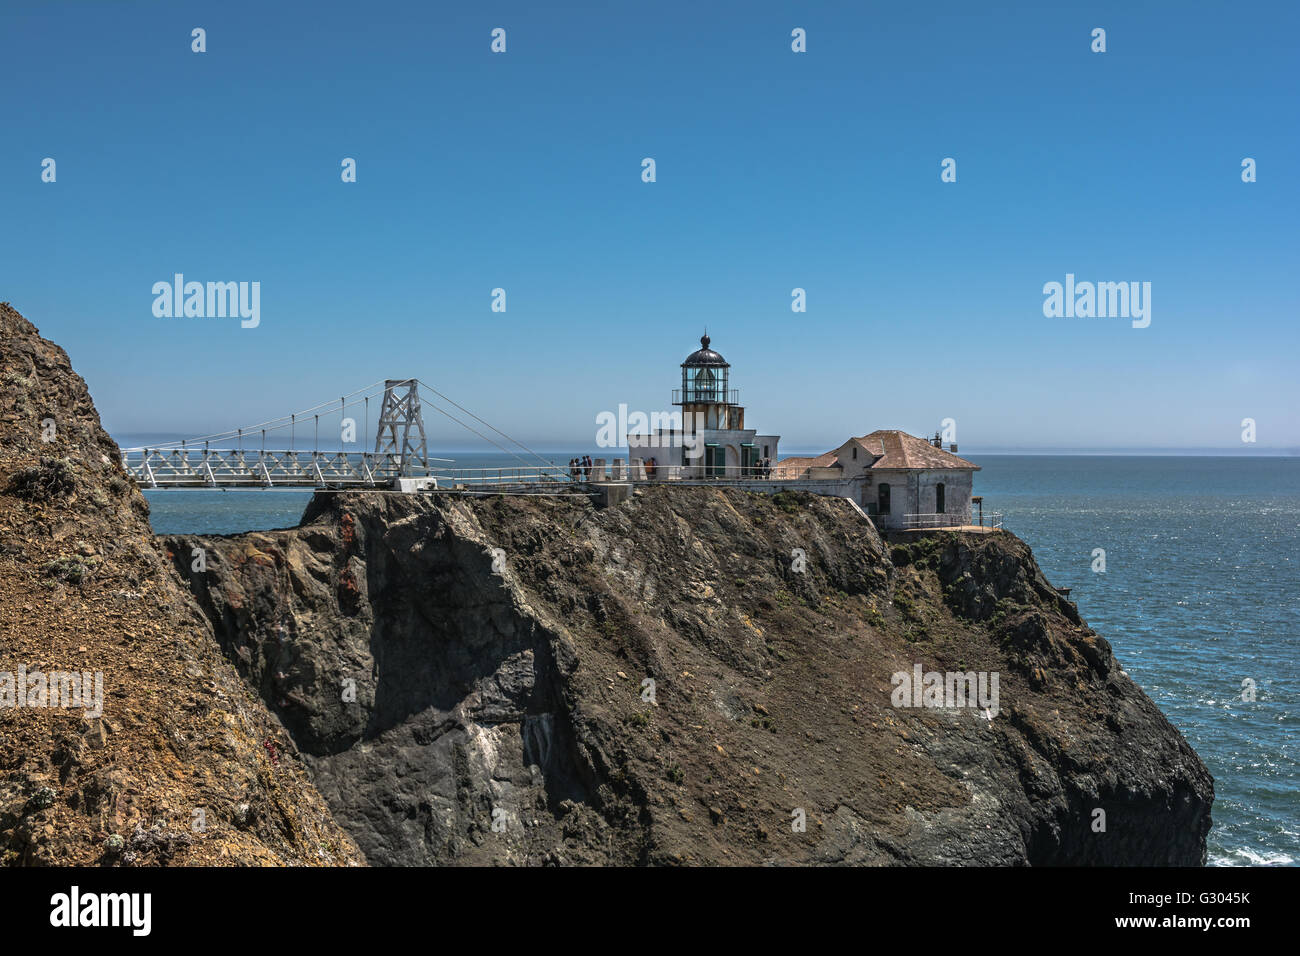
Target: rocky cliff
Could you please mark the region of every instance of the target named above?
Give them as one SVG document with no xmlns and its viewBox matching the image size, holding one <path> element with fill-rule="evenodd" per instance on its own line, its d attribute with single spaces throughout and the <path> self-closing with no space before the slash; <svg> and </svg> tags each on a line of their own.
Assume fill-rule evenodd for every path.
<svg viewBox="0 0 1300 956">
<path fill-rule="evenodd" d="M 1109 646 L 1045 580 L 1026 545 L 1011 534 L 938 533 L 890 545 L 847 501 L 787 493 L 773 497 L 723 489 L 654 487 L 603 511 L 584 498 L 318 494 L 296 529 L 221 538 L 173 537 L 165 545 L 211 621 L 228 658 L 289 730 L 337 818 L 375 863 L 997 864 L 1198 864 L 1204 861 L 1214 783 L 1194 751 L 1117 664 Z M 919 666 L 925 671 L 997 674 L 997 707 L 898 706 L 896 677 Z"/>
<path fill-rule="evenodd" d="M 602 510 L 586 498 L 407 496 L 382 493 L 317 495 L 296 529 L 219 538 L 151 536 L 145 500 L 122 471 L 85 387 L 62 352 L 5 303 L 0 306 L 0 863 L 350 864 L 375 863 L 667 863 L 1194 864 L 1203 862 L 1214 784 L 1195 753 L 1118 666 L 1109 647 L 1045 581 L 1028 548 L 1011 534 L 936 534 L 889 543 L 845 500 L 657 486 Z M 998 699 L 991 709 L 898 697 L 897 679 L 921 670 L 998 676 Z M 54 672 L 102 677 L 103 705 L 56 706 Z"/>
<path fill-rule="evenodd" d="M 0 862 L 14 864 L 160 864 L 229 865 L 340 864 L 365 862 L 353 842 L 334 822 L 283 728 L 225 659 L 208 623 L 158 547 L 149 525 L 147 502 L 121 469 L 118 449 L 103 430 L 84 382 L 73 372 L 67 356 L 6 303 L 0 303 Z"/>
</svg>

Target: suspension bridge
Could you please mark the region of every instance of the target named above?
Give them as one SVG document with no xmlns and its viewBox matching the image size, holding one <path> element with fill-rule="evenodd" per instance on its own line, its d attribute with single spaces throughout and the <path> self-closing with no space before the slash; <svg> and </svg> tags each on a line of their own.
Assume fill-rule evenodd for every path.
<svg viewBox="0 0 1300 956">
<path fill-rule="evenodd" d="M 122 450 L 122 467 L 144 488 L 303 488 L 330 489 L 387 487 L 407 491 L 441 488 L 468 490 L 481 486 L 549 484 L 572 481 L 567 467 L 553 464 L 419 379 L 389 379 L 361 389 L 339 398 L 280 418 L 211 435 Z M 491 444 L 519 463 L 509 468 L 453 469 L 454 460 L 429 457 L 423 414 L 426 407 L 442 415 Z M 370 400 L 380 405 L 372 451 L 347 450 L 347 445 L 369 447 Z M 364 423 L 358 436 L 358 416 Z M 322 448 L 322 418 L 326 429 Z M 309 433 L 312 446 L 304 447 Z"/>
</svg>

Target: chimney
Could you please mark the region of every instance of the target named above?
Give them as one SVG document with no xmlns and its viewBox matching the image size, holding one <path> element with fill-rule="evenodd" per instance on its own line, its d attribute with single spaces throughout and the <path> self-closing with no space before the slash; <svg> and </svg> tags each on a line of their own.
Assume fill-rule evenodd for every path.
<svg viewBox="0 0 1300 956">
<path fill-rule="evenodd" d="M 958 451 L 958 447 L 957 443 L 950 443 L 949 449 L 951 453 L 956 454 Z"/>
</svg>

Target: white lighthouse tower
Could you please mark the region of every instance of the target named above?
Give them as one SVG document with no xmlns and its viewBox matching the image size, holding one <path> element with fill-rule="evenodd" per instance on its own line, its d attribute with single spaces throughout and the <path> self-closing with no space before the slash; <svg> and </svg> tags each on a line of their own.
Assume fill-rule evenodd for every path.
<svg viewBox="0 0 1300 956">
<path fill-rule="evenodd" d="M 690 479 L 759 477 L 765 464 L 777 461 L 779 436 L 757 434 L 756 430 L 745 428 L 745 409 L 738 401 L 738 390 L 731 389 L 729 379 L 730 365 L 720 354 L 710 348 L 711 338 L 706 334 L 701 337 L 701 346 L 681 363 L 681 387 L 673 390 L 672 404 L 681 410 L 673 414 L 667 428 L 655 428 L 648 434 L 627 434 L 629 457 L 647 463 L 654 459 L 656 477 Z"/>
</svg>

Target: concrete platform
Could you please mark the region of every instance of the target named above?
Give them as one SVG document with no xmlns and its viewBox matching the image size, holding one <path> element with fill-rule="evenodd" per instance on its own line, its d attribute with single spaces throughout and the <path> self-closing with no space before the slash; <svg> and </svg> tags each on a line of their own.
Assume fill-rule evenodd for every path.
<svg viewBox="0 0 1300 956">
<path fill-rule="evenodd" d="M 946 532 L 975 533 L 981 534 L 1000 533 L 1005 529 L 976 525 L 962 525 L 960 526 L 908 529 L 878 529 L 883 537 L 887 539 L 897 538 L 901 539 L 925 536 Z"/>
</svg>

